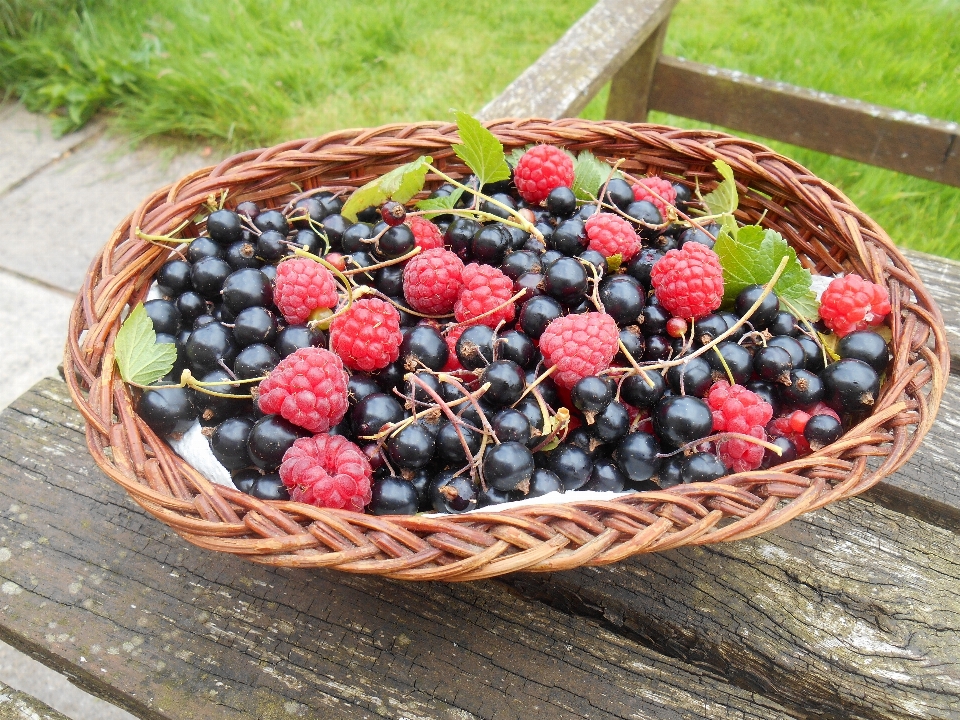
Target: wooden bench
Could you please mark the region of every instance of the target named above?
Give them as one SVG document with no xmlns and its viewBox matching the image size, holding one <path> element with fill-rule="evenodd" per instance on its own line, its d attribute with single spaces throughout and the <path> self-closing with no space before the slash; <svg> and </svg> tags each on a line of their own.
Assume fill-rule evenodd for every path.
<svg viewBox="0 0 960 720">
<path fill-rule="evenodd" d="M 960 456 L 955 445 L 960 422 L 960 377 L 952 376 L 937 422 L 911 463 L 864 496 L 805 515 L 775 531 L 747 541 L 640 556 L 613 566 L 461 584 L 411 584 L 332 572 L 268 568 L 192 547 L 144 512 L 97 469 L 86 449 L 83 423 L 60 380 L 43 380 L 0 414 L 0 638 L 62 673 L 79 686 L 144 718 L 530 718 L 883 718 L 960 718 Z M 584 46 L 587 60 L 607 51 L 606 68 L 585 85 L 569 89 L 579 98 L 553 117 L 581 108 L 615 70 L 643 79 L 645 53 L 656 59 L 672 2 L 621 2 L 615 48 Z M 960 352 L 960 264 L 911 252 L 909 256 L 943 307 L 954 353 Z M 0 717 L 44 717 L 45 710 L 0 688 Z M 585 31 L 603 17 L 589 14 L 570 33 Z M 957 166 L 948 152 L 940 176 L 949 179 Z M 4 715 L 15 700 L 35 714 Z M 516 83 L 499 103 L 519 102 Z M 590 13 L 603 13 L 615 5 L 604 0 Z M 655 64 L 653 88 L 668 60 Z"/>
</svg>

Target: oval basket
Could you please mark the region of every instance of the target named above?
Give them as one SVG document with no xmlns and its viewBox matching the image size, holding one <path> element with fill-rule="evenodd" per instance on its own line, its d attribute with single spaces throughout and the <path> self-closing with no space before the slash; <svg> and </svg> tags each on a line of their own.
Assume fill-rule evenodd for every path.
<svg viewBox="0 0 960 720">
<path fill-rule="evenodd" d="M 741 198 L 738 220 L 776 229 L 795 247 L 802 262 L 815 273 L 855 272 L 890 289 L 893 362 L 871 417 L 816 454 L 767 470 L 736 474 L 714 481 L 625 496 L 614 501 L 527 505 L 507 511 L 437 517 L 407 516 L 381 517 L 323 509 L 288 501 L 261 501 L 234 489 L 212 484 L 177 456 L 134 412 L 131 394 L 114 369 L 113 344 L 124 309 L 146 298 L 151 279 L 172 250 L 138 239 L 136 229 L 154 235 L 169 233 L 186 221 L 183 237 L 196 236 L 201 229 L 192 223 L 207 203 L 226 189 L 230 208 L 246 199 L 277 208 L 301 190 L 326 186 L 355 188 L 401 164 L 428 153 L 443 171 L 455 175 L 467 172 L 449 146 L 458 140 L 455 125 L 438 123 L 399 124 L 338 132 L 235 155 L 213 168 L 202 169 L 151 195 L 119 226 L 91 266 L 71 316 L 64 368 L 71 395 L 87 421 L 86 438 L 94 460 L 144 508 L 194 545 L 281 567 L 324 567 L 409 580 L 474 580 L 516 571 L 546 572 L 615 562 L 635 554 L 744 538 L 766 532 L 805 512 L 863 492 L 906 462 L 931 426 L 944 389 L 949 356 L 941 314 L 915 272 L 885 233 L 835 188 L 792 161 L 758 144 L 713 131 L 691 131 L 647 124 L 531 119 L 487 123 L 508 150 L 534 143 L 553 143 L 575 151 L 587 149 L 635 174 L 654 173 L 681 177 L 708 192 L 719 179 L 711 163 L 720 157 L 733 168 Z"/>
</svg>

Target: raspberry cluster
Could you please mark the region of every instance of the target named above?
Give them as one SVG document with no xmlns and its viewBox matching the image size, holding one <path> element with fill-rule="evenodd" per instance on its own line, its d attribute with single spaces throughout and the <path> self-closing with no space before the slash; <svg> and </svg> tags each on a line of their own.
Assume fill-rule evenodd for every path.
<svg viewBox="0 0 960 720">
<path fill-rule="evenodd" d="M 266 501 L 290 499 L 324 507 L 379 514 L 452 513 L 559 492 L 649 490 L 764 469 L 826 448 L 873 410 L 891 355 L 879 327 L 893 310 L 886 288 L 852 274 L 834 280 L 822 295 L 819 325 L 799 324 L 768 286 L 739 284 L 744 268 L 726 268 L 736 290 L 725 284 L 721 257 L 712 249 L 720 227 L 677 220 L 706 209 L 690 196 L 696 180 L 611 175 L 597 188 L 585 188 L 570 155 L 559 147 L 538 144 L 521 155 L 509 178 L 484 184 L 474 176 L 432 190 L 433 211 L 389 199 L 378 207 L 348 208 L 338 193 L 320 190 L 278 210 L 249 202 L 209 214 L 201 236 L 161 267 L 155 278 L 159 297 L 144 304 L 159 340 L 177 348 L 177 363 L 161 386 L 141 392 L 137 410 L 162 437 L 183 433 L 197 420 L 208 428 L 211 450 L 241 490 Z M 196 380 L 184 388 L 177 383 L 187 368 Z"/>
</svg>

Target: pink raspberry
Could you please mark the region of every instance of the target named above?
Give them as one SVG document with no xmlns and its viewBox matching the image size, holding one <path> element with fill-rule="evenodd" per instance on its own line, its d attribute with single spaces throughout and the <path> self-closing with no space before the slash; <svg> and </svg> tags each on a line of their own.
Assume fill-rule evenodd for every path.
<svg viewBox="0 0 960 720">
<path fill-rule="evenodd" d="M 433 314 L 445 314 L 452 311 L 463 286 L 463 263 L 455 253 L 441 247 L 424 251 L 407 262 L 403 272 L 403 288 L 404 296 L 412 308 L 422 313 Z"/>
<path fill-rule="evenodd" d="M 581 314 L 573 314 L 557 318 L 548 325 L 540 338 L 539 345 L 546 367 L 558 367 L 552 376 L 557 385 L 564 388 L 571 388 L 582 378 L 595 375 L 609 367 L 618 349 L 619 330 L 613 318 L 605 313 L 590 312 Z"/>
<path fill-rule="evenodd" d="M 320 264 L 307 258 L 295 258 L 281 262 L 277 267 L 274 295 L 274 301 L 286 320 L 292 324 L 304 324 L 315 310 L 336 308 L 339 299 L 333 274 Z"/>
<path fill-rule="evenodd" d="M 676 191 L 668 180 L 655 176 L 640 179 L 638 183 L 632 186 L 635 201 L 647 201 L 652 203 L 659 211 L 663 220 L 667 220 L 669 207 L 674 205 L 676 201 Z"/>
<path fill-rule="evenodd" d="M 514 181 L 520 194 L 525 201 L 533 205 L 540 205 L 553 189 L 562 186 L 571 188 L 574 180 L 574 168 L 572 159 L 560 149 L 549 145 L 537 145 L 524 153 L 518 162 L 514 172 Z"/>
<path fill-rule="evenodd" d="M 258 394 L 258 405 L 264 413 L 280 415 L 287 420 L 312 432 L 324 432 L 341 421 L 347 410 L 347 375 L 339 356 L 322 348 L 308 347 L 299 349 L 280 362 L 260 384 Z"/>
<path fill-rule="evenodd" d="M 359 448 L 344 437 L 319 434 L 308 438 L 299 438 L 285 453 L 279 471 L 282 481 L 289 491 L 292 500 L 326 508 L 343 509 L 361 512 L 371 499 L 371 467 L 365 455 Z"/>
<path fill-rule="evenodd" d="M 487 265 L 471 263 L 464 268 L 462 274 L 463 286 L 454 308 L 456 320 L 462 323 L 470 321 L 509 301 L 513 294 L 513 283 L 500 269 Z M 497 311 L 483 317 L 473 324 L 482 324 L 494 328 L 502 321 L 508 323 L 515 318 L 515 303 L 509 303 Z"/>
<path fill-rule="evenodd" d="M 333 320 L 330 327 L 331 347 L 340 357 L 345 365 L 352 369 L 370 372 L 384 368 L 399 357 L 399 347 L 402 340 L 399 313 L 390 303 L 374 298 L 363 298 L 354 302 L 347 311 Z"/>
<path fill-rule="evenodd" d="M 887 287 L 870 282 L 855 274 L 851 274 L 833 280 L 821 296 L 820 314 L 825 324 L 839 336 L 843 337 L 855 331 L 864 330 L 881 324 L 891 310 L 889 295 Z"/>
<path fill-rule="evenodd" d="M 421 216 L 414 216 L 407 219 L 407 223 L 414 234 L 416 245 L 424 250 L 424 251 L 437 248 L 442 248 L 444 244 L 443 236 L 437 225 Z"/>
<path fill-rule="evenodd" d="M 726 381 L 718 381 L 709 390 L 707 401 L 713 415 L 713 432 L 732 432 L 750 436 L 760 440 L 766 440 L 765 428 L 772 418 L 772 407 L 758 395 L 740 385 L 731 385 Z M 762 464 L 765 447 L 745 440 L 731 439 L 719 443 L 717 449 L 721 460 L 725 466 L 735 472 L 741 472 L 756 469 Z"/>
<path fill-rule="evenodd" d="M 682 318 L 699 318 L 716 310 L 721 304 L 724 288 L 722 268 L 718 257 L 714 251 L 697 243 L 688 242 L 682 248 L 671 250 L 652 267 L 651 274 L 651 283 L 662 306 L 674 316 Z"/>
<path fill-rule="evenodd" d="M 585 224 L 586 233 L 589 239 L 589 249 L 597 251 L 607 258 L 616 255 L 620 255 L 624 263 L 632 259 L 641 250 L 641 240 L 628 221 L 615 214 L 603 212 L 590 215 Z"/>
</svg>

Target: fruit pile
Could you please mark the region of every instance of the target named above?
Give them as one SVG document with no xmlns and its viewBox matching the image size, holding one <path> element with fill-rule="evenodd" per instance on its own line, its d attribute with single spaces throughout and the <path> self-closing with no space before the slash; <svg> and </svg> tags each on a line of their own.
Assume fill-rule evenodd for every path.
<svg viewBox="0 0 960 720">
<path fill-rule="evenodd" d="M 885 320 L 891 309 L 887 289 L 854 275 L 814 278 L 777 232 L 734 220 L 739 195 L 729 166 L 716 161 L 723 180 L 706 196 L 686 178 L 633 177 L 583 151 L 577 156 L 545 144 L 505 154 L 498 140 L 469 116 L 457 114 L 463 143 L 453 149 L 474 174 L 451 177 L 421 157 L 348 194 L 323 188 L 299 194 L 279 209 L 242 201 L 230 210 L 214 200 L 197 239 L 140 236 L 176 249 L 155 276 L 155 298 L 132 310 L 116 338 L 115 350 L 121 377 L 138 389 L 137 413 L 161 437 L 178 437 L 199 421 L 213 454 L 241 490 L 262 499 L 287 499 L 374 514 L 453 513 L 570 490 L 635 491 L 715 480 L 731 473 L 764 469 L 826 447 L 871 412 L 889 361 Z M 423 190 L 428 172 L 439 185 L 431 194 Z"/>
</svg>

